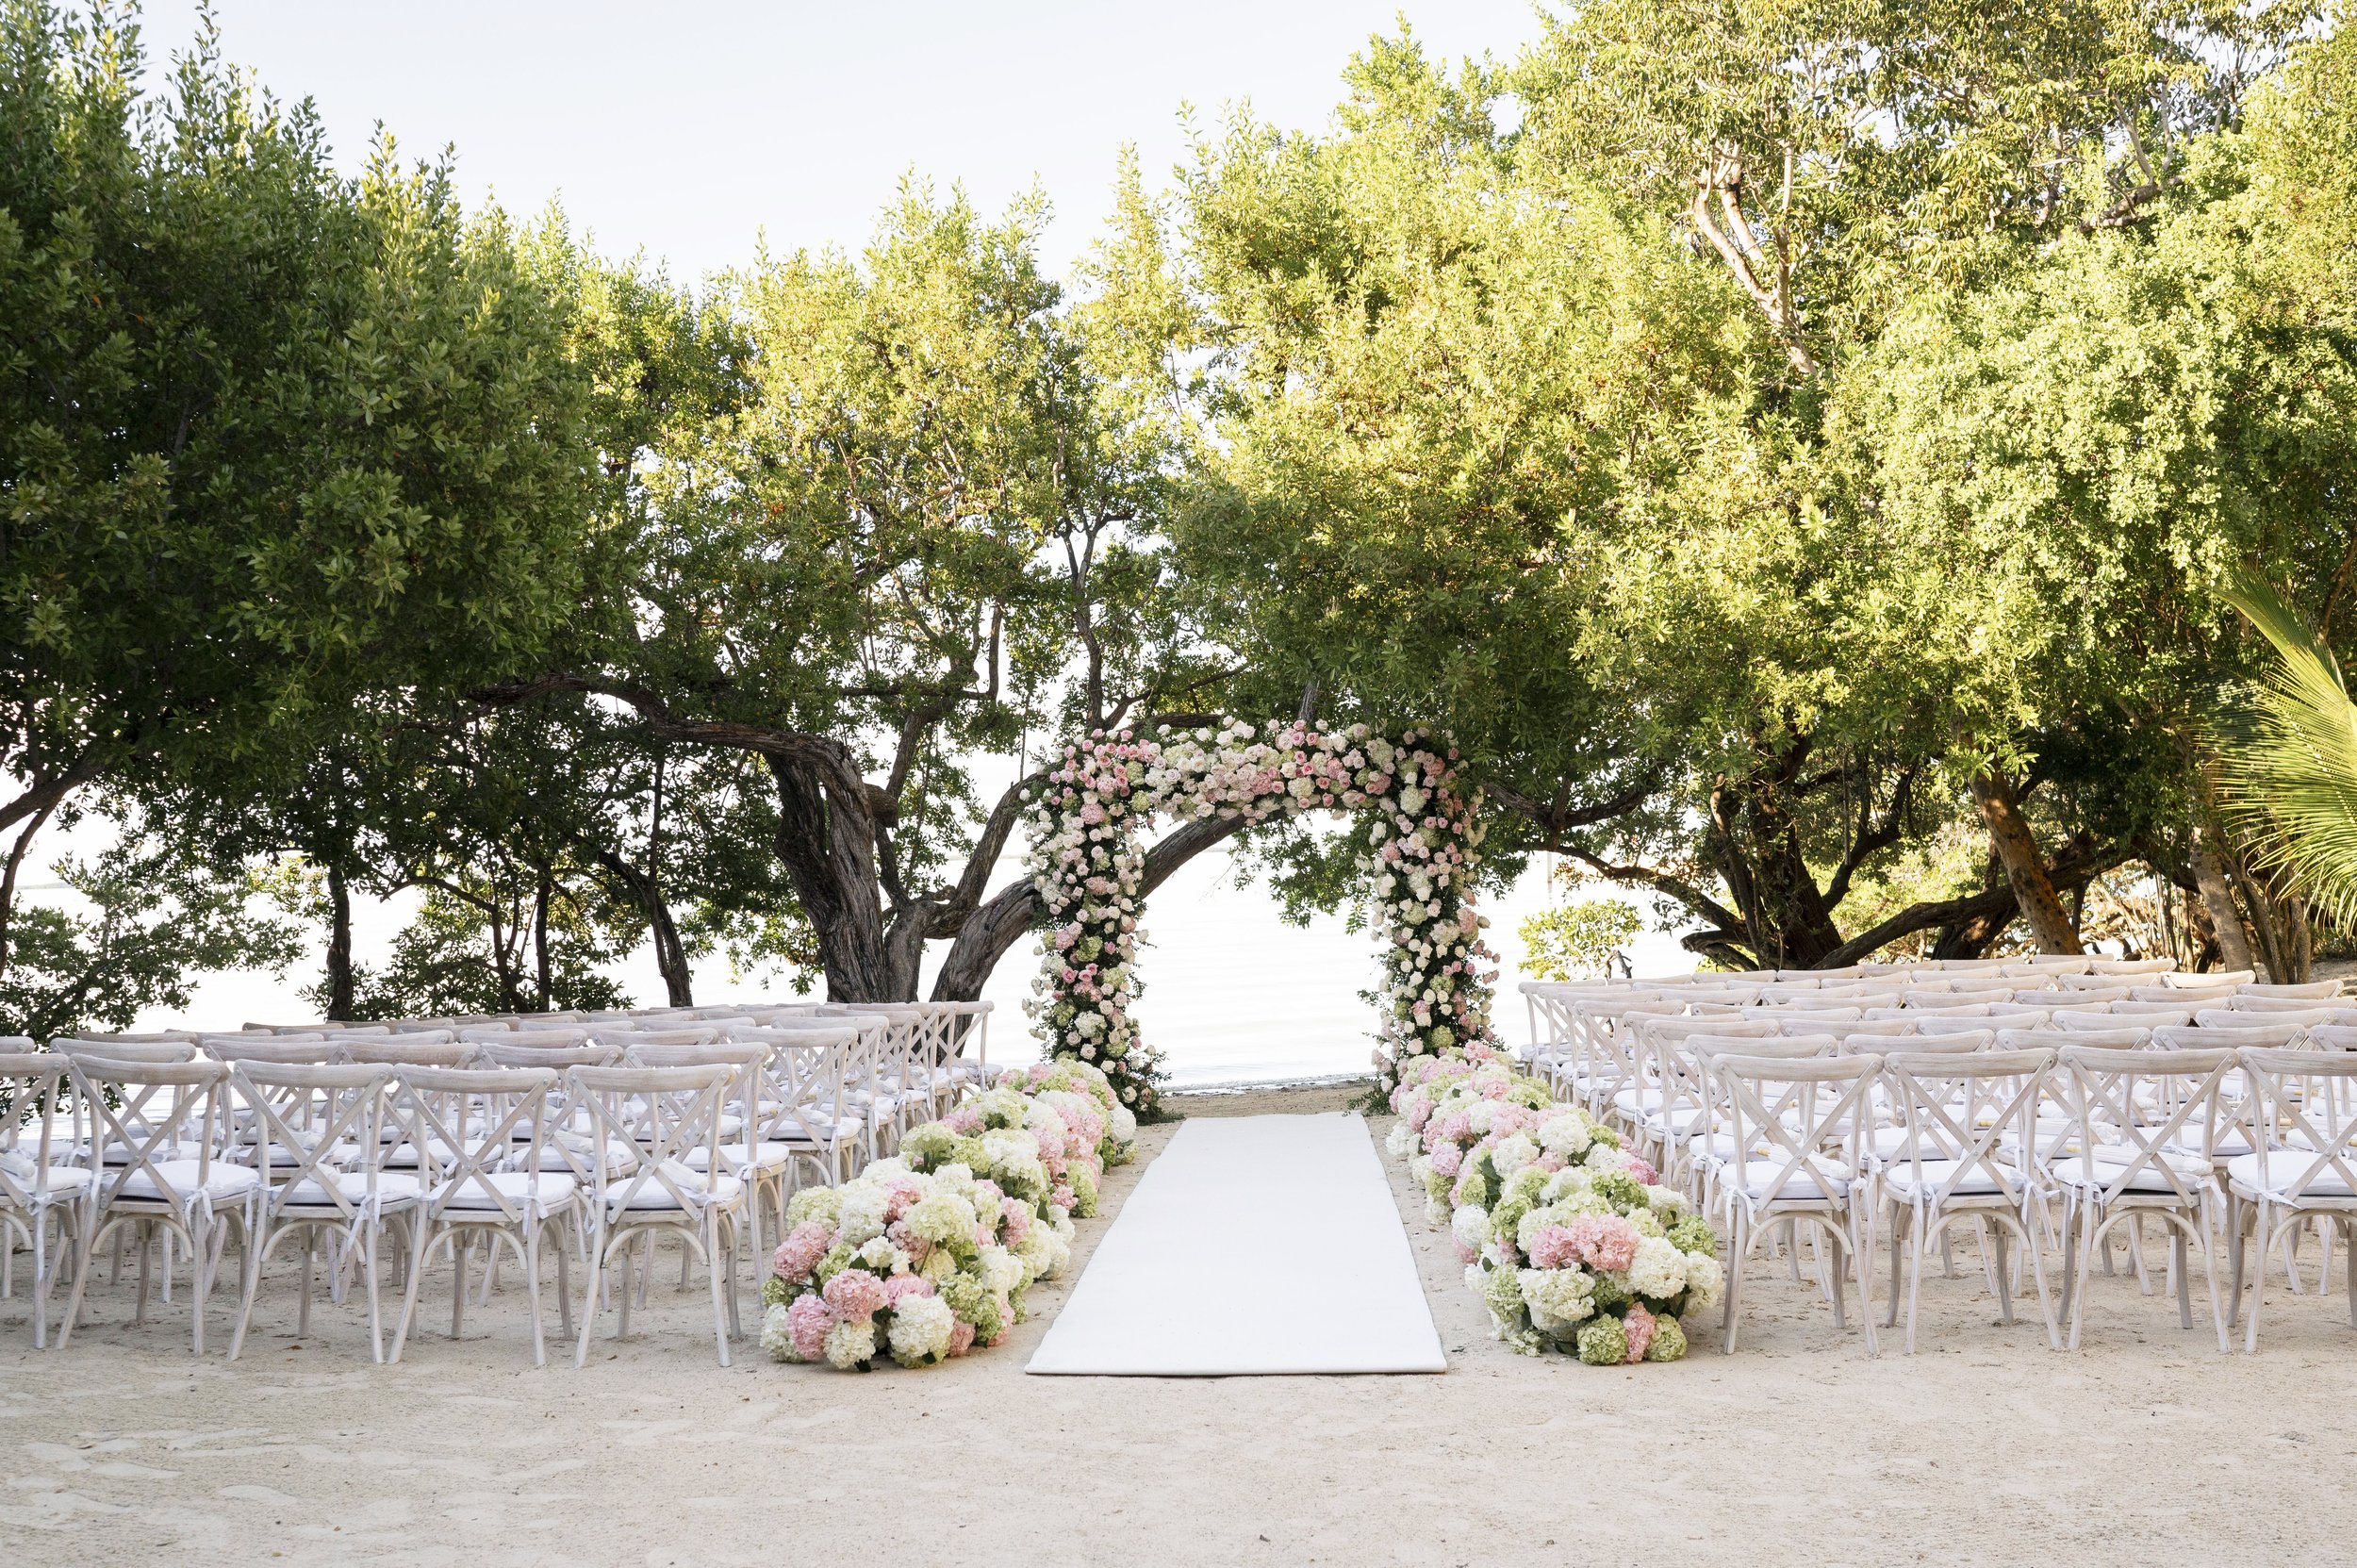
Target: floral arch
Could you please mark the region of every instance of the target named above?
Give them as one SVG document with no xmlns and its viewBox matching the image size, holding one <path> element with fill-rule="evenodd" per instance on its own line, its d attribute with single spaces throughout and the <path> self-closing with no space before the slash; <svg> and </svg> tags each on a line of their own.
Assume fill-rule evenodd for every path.
<svg viewBox="0 0 2357 1568">
<path fill-rule="evenodd" d="M 1376 1064 L 1384 1092 L 1395 1085 L 1402 1062 L 1475 1043 L 1495 1044 L 1490 1018 L 1494 956 L 1484 944 L 1472 883 L 1481 837 L 1476 796 L 1458 784 L 1456 751 L 1417 730 L 1388 738 L 1360 724 L 1329 734 L 1296 721 L 1269 729 L 1231 722 L 1216 728 L 1100 731 L 1068 745 L 1030 807 L 1028 868 L 1047 912 L 1042 971 L 1025 1006 L 1052 1056 L 1079 1058 L 1103 1068 L 1125 1105 L 1148 1113 L 1157 1106 L 1162 1051 L 1144 1043 L 1131 1014 L 1146 860 L 1145 830 L 1157 817 L 1262 819 L 1313 810 L 1358 812 L 1366 822 L 1360 860 L 1384 955 L 1380 982 L 1365 996 L 1377 1006 Z"/>
</svg>

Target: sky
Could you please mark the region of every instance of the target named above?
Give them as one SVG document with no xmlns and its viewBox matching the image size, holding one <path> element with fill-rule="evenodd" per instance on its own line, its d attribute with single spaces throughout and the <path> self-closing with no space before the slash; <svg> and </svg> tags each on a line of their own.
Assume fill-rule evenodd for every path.
<svg viewBox="0 0 2357 1568">
<path fill-rule="evenodd" d="M 685 282 L 749 260 L 757 248 L 860 247 L 900 180 L 913 173 L 996 212 L 1037 186 L 1058 215 L 1044 239 L 1044 259 L 1061 272 L 1086 250 L 1109 209 L 1120 149 L 1134 144 L 1150 181 L 1162 184 L 1190 145 L 1181 112 L 1213 134 L 1236 106 L 1288 129 L 1322 129 L 1340 97 L 1343 64 L 1371 36 L 1406 23 L 1434 56 L 1509 58 L 1541 30 L 1527 0 L 1395 4 L 1393 0 L 1198 0 L 1193 4 L 763 5 L 676 0 L 663 4 L 217 0 L 223 52 L 286 101 L 312 98 L 340 163 L 357 166 L 381 124 L 414 157 L 453 147 L 466 197 L 533 214 L 554 199 L 606 255 L 642 254 Z M 1372 946 L 1330 916 L 1304 931 L 1280 924 L 1272 900 L 1214 854 L 1201 857 L 1160 891 L 1148 914 L 1141 1019 L 1181 1083 L 1350 1071 L 1364 1065 L 1370 1019 L 1358 993 L 1376 978 Z M 217 1026 L 308 1016 L 296 993 L 311 972 L 228 976 L 206 979 L 189 1010 L 140 1020 Z M 1518 919 L 1555 897 L 1540 866 L 1492 911 L 1505 966 L 1500 1019 L 1520 1039 Z M 1004 961 L 985 995 L 1000 1002 L 994 1053 L 1027 1052 L 1019 1006 L 1037 962 L 1028 943 Z M 149 3 L 142 31 L 156 73 L 196 34 L 196 5 Z M 410 906 L 362 908 L 355 929 L 362 962 L 382 951 Z M 1640 972 L 1691 969 L 1673 939 L 1650 933 L 1636 948 Z M 662 993 L 644 953 L 618 970 L 642 1002 Z M 732 1000 L 742 992 L 717 965 L 698 975 L 699 999 Z M 1012 853 L 992 886 L 1015 873 Z"/>
<path fill-rule="evenodd" d="M 1404 18 L 1435 56 L 1510 58 L 1541 29 L 1529 0 L 1195 0 L 1190 4 L 850 4 L 453 0 L 216 0 L 224 54 L 286 100 L 312 97 L 341 161 L 363 158 L 379 123 L 419 157 L 453 145 L 470 199 L 492 192 L 512 211 L 535 212 L 554 196 L 609 256 L 643 251 L 685 282 L 749 259 L 764 233 L 772 251 L 862 244 L 901 178 L 913 171 L 997 212 L 1037 183 L 1057 209 L 1045 255 L 1059 269 L 1084 251 L 1108 210 L 1119 149 L 1132 143 L 1157 183 L 1185 153 L 1184 105 L 1212 132 L 1231 104 L 1291 129 L 1317 129 L 1328 121 L 1348 56 Z M 142 36 L 158 64 L 195 36 L 198 6 L 150 0 Z"/>
</svg>

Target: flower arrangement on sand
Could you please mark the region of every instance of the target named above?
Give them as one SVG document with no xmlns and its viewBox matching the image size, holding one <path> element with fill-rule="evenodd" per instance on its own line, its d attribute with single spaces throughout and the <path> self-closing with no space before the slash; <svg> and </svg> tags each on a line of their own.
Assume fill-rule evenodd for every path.
<svg viewBox="0 0 2357 1568">
<path fill-rule="evenodd" d="M 1074 1218 L 1094 1215 L 1103 1171 L 1134 1156 L 1135 1122 L 1099 1069 L 1061 1061 L 1013 1072 L 943 1118 L 910 1130 L 896 1155 L 872 1162 L 850 1182 L 799 1191 L 789 1202 L 786 1236 L 776 1250 L 764 1293 L 763 1347 L 775 1359 L 867 1371 L 881 1355 L 909 1367 L 927 1366 L 997 1344 L 1025 1315 L 1025 1290 L 1068 1267 Z"/>
<path fill-rule="evenodd" d="M 1675 1361 L 1687 1352 L 1682 1314 L 1716 1305 L 1724 1285 L 1716 1235 L 1679 1191 L 1659 1184 L 1653 1166 L 1620 1147 L 1618 1135 L 1581 1109 L 1555 1103 L 1541 1082 L 1515 1071 L 1492 1050 L 1476 1048 L 1408 1064 L 1389 1098 L 1399 1117 L 1386 1145 L 1424 1187 L 1431 1223 L 1448 1228 L 1472 1287 L 1491 1312 L 1493 1333 L 1521 1354 L 1560 1351 L 1598 1365 Z"/>
</svg>

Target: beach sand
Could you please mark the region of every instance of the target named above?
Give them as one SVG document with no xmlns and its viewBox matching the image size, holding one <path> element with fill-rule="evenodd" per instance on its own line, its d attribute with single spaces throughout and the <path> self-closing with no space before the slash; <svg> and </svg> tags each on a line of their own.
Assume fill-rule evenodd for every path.
<svg viewBox="0 0 2357 1568">
<path fill-rule="evenodd" d="M 701 1282 L 683 1296 L 661 1275 L 631 1342 L 598 1339 L 582 1372 L 552 1330 L 551 1365 L 532 1368 L 519 1293 L 505 1290 L 453 1345 L 432 1276 L 404 1365 L 371 1366 L 357 1306 L 316 1308 L 312 1337 L 293 1341 L 294 1293 L 282 1271 L 268 1287 L 242 1361 L 223 1361 L 231 1314 L 216 1297 L 214 1354 L 190 1356 L 185 1305 L 129 1327 L 132 1291 L 94 1285 L 92 1317 L 65 1354 L 31 1350 L 23 1296 L 0 1304 L 0 1524 L 6 1560 L 31 1565 L 177 1563 L 1119 1564 L 1490 1564 L 1714 1560 L 1774 1563 L 2344 1560 L 2357 1555 L 2352 1351 L 2346 1297 L 2270 1292 L 2260 1355 L 2219 1357 L 2203 1313 L 2184 1332 L 2170 1299 L 2140 1296 L 2132 1276 L 2094 1280 L 2083 1351 L 2053 1355 L 2028 1302 L 2004 1329 L 1978 1276 L 1925 1281 L 1921 1353 L 1868 1360 L 1814 1293 L 1772 1263 L 1755 1270 L 1739 1353 L 1722 1357 L 1712 1313 L 1686 1362 L 1610 1370 L 1514 1357 L 1488 1336 L 1485 1314 L 1396 1163 L 1386 1158 L 1452 1366 L 1444 1376 L 1207 1379 L 1027 1378 L 1022 1366 L 1144 1164 L 1112 1174 L 1102 1218 L 1081 1224 L 1074 1276 L 1032 1292 L 1033 1315 L 1000 1348 L 929 1371 L 853 1375 L 772 1363 L 745 1343 L 732 1369 L 716 1365 Z M 1343 1109 L 1353 1094 L 1332 1087 L 1194 1098 L 1193 1115 Z M 1144 1132 L 1146 1161 L 1170 1135 L 1166 1125 Z"/>
</svg>

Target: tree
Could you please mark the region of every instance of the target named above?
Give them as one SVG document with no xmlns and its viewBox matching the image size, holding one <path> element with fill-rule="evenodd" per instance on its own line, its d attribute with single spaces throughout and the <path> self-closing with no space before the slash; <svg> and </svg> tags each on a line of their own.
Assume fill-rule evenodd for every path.
<svg viewBox="0 0 2357 1568">
<path fill-rule="evenodd" d="M 833 254 L 763 260 L 694 314 L 703 340 L 731 354 L 732 397 L 659 421 L 625 454 L 631 493 L 606 513 L 617 548 L 565 668 L 480 691 L 494 705 L 584 693 L 627 711 L 651 744 L 758 756 L 775 791 L 774 851 L 836 999 L 913 997 L 927 943 L 950 941 L 940 994 L 969 996 L 1032 919 L 1028 882 L 986 899 L 986 881 L 1017 820 L 1032 738 L 1143 719 L 1187 686 L 1197 661 L 1162 596 L 1169 584 L 1155 540 L 1165 508 L 1169 439 L 1154 408 L 1123 383 L 1126 317 L 1110 302 L 1069 309 L 1032 255 L 1041 207 L 1025 204 L 998 224 L 910 189 L 860 262 Z M 1020 775 L 983 789 L 985 761 Z"/>
<path fill-rule="evenodd" d="M 497 217 L 464 223 L 444 167 L 404 171 L 387 141 L 356 181 L 334 173 L 308 107 L 285 111 L 223 64 L 209 27 L 158 100 L 140 97 L 140 51 L 128 13 L 102 7 L 71 21 L 36 0 L 10 0 L 0 13 L 0 765 L 14 783 L 0 815 L 13 858 L 82 791 L 190 791 L 231 801 L 287 790 L 364 693 L 483 681 L 568 607 L 586 484 L 576 384 L 562 355 L 562 320 L 520 268 L 514 238 Z"/>
</svg>

